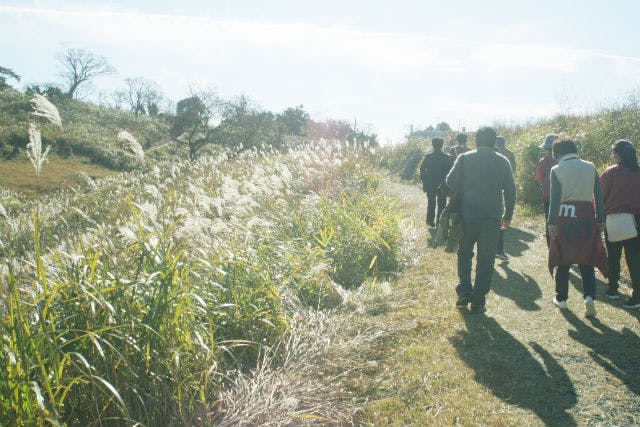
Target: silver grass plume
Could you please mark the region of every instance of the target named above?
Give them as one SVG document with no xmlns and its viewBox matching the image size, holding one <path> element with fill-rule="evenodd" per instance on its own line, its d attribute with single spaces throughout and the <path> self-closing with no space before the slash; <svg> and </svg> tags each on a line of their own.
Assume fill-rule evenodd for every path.
<svg viewBox="0 0 640 427">
<path fill-rule="evenodd" d="M 59 113 L 58 109 L 46 98 L 39 94 L 34 94 L 31 100 L 34 109 L 33 114 L 44 118 L 50 122 L 62 128 L 62 122 Z"/>
<path fill-rule="evenodd" d="M 144 151 L 143 149 L 136 139 L 136 138 L 126 131 L 120 131 L 118 134 L 118 139 L 127 143 L 130 150 L 141 159 L 144 159 Z"/>
<path fill-rule="evenodd" d="M 35 125 L 31 123 L 29 129 L 29 138 L 30 142 L 27 146 L 27 154 L 33 165 L 37 176 L 39 176 L 41 172 L 43 164 L 48 161 L 47 156 L 51 147 L 52 146 L 47 146 L 43 153 L 42 148 L 41 134 Z"/>
</svg>

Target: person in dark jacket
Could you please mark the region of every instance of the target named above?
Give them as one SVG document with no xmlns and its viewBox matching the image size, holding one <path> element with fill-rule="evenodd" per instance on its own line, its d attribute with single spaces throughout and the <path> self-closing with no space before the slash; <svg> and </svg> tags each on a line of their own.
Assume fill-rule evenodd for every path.
<svg viewBox="0 0 640 427">
<path fill-rule="evenodd" d="M 468 136 L 464 133 L 458 133 L 456 136 L 457 145 L 451 148 L 449 152 L 450 156 L 455 160 L 459 155 L 464 153 L 470 150 L 467 144 Z"/>
<path fill-rule="evenodd" d="M 431 140 L 433 151 L 425 156 L 420 167 L 420 176 L 423 186 L 423 190 L 427 196 L 427 214 L 426 221 L 427 225 L 434 227 L 446 205 L 447 197 L 446 191 L 441 187 L 452 165 L 451 157 L 442 151 L 444 139 L 437 137 Z M 436 204 L 437 206 L 437 216 L 436 213 Z"/>
<path fill-rule="evenodd" d="M 506 147 L 506 139 L 502 136 L 498 136 L 496 139 L 496 151 L 500 154 L 504 156 L 508 160 L 512 170 L 515 177 L 516 167 L 516 163 L 515 154 L 511 150 Z M 503 230 L 500 230 L 498 244 L 496 253 L 496 257 L 502 260 L 506 260 L 510 259 L 504 250 L 504 234 Z"/>
<path fill-rule="evenodd" d="M 544 157 L 539 160 L 536 169 L 535 179 L 541 186 L 541 196 L 544 208 L 545 218 L 545 224 L 547 223 L 548 219 L 550 199 L 550 169 L 558 163 L 552 154 L 552 149 L 553 143 L 558 137 L 554 134 L 547 134 L 544 141 L 539 147 L 544 149 Z M 549 247 L 550 235 L 549 237 L 548 227 L 545 226 L 545 230 L 547 245 Z"/>
<path fill-rule="evenodd" d="M 640 169 L 635 148 L 628 140 L 617 140 L 611 149 L 616 164 L 607 168 L 601 175 L 600 180 L 602 190 L 605 215 L 624 214 L 632 214 L 635 218 L 636 228 L 640 223 Z M 620 276 L 620 261 L 623 249 L 632 284 L 632 295 L 622 306 L 629 308 L 640 308 L 640 235 L 618 241 L 609 241 L 610 236 L 606 233 L 606 243 L 608 255 L 609 275 L 608 289 L 605 293 L 609 298 L 614 299 L 618 298 L 618 283 Z"/>
<path fill-rule="evenodd" d="M 512 171 L 507 159 L 495 151 L 496 131 L 490 127 L 482 127 L 476 133 L 477 149 L 461 154 L 456 160 L 446 179 L 446 185 L 461 199 L 462 235 L 459 242 L 458 257 L 458 269 L 459 283 L 455 289 L 459 297 L 455 305 L 462 309 L 471 303 L 471 313 L 484 313 L 486 294 L 490 291 L 498 239 L 500 228 L 505 229 L 510 225 L 516 200 L 516 189 Z M 475 282 L 472 287 L 471 271 L 474 246 L 478 245 Z"/>
</svg>

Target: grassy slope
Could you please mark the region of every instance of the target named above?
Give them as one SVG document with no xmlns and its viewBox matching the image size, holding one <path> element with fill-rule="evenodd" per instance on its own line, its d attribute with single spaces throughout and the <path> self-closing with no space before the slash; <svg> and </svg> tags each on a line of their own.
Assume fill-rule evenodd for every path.
<svg viewBox="0 0 640 427">
<path fill-rule="evenodd" d="M 84 173 L 89 176 L 102 177 L 118 173 L 92 163 L 86 158 L 78 156 L 65 158 L 52 154 L 49 158 L 50 162 L 44 166 L 40 181 L 40 191 L 44 193 L 61 189 L 75 188 L 78 184 L 79 174 Z M 30 198 L 36 197 L 36 180 L 32 164 L 26 156 L 11 160 L 0 160 L 0 187 L 9 190 L 21 193 Z"/>
<path fill-rule="evenodd" d="M 353 372 L 343 384 L 353 398 L 361 402 L 365 410 L 356 414 L 356 423 L 377 425 L 569 425 L 601 424 L 624 425 L 640 423 L 640 367 L 637 356 L 640 345 L 640 312 L 622 309 L 620 300 L 612 303 L 601 297 L 597 303 L 598 317 L 591 321 L 584 319 L 579 276 L 572 275 L 568 310 L 562 314 L 550 303 L 554 290 L 553 281 L 546 268 L 546 251 L 541 218 L 516 216 L 513 227 L 505 237 L 505 248 L 512 256 L 510 263 L 497 263 L 486 316 L 471 315 L 455 309 L 456 255 L 426 247 L 428 233 L 421 224 L 417 229 L 423 232 L 424 250 L 416 264 L 410 268 L 393 284 L 394 290 L 387 304 L 388 309 L 379 316 L 362 316 L 360 327 L 380 328 L 380 339 L 354 351 L 359 352 L 362 369 Z M 390 184 L 390 190 L 404 201 L 405 212 L 420 225 L 425 211 L 424 196 L 416 186 Z M 604 286 L 601 282 L 597 290 L 603 296 Z M 628 294 L 630 289 L 622 285 L 622 291 Z"/>
</svg>

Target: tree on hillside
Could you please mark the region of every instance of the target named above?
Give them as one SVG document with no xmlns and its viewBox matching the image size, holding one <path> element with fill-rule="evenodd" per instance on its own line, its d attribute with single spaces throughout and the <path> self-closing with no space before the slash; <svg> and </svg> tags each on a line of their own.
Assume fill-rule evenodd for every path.
<svg viewBox="0 0 640 427">
<path fill-rule="evenodd" d="M 172 137 L 178 144 L 186 146 L 189 150 L 189 158 L 192 160 L 196 158 L 199 150 L 207 144 L 218 142 L 220 137 L 222 121 L 225 111 L 225 104 L 217 95 L 214 91 L 208 90 L 199 90 L 195 89 L 191 91 L 190 96 L 179 101 L 176 106 L 176 114 L 173 120 L 173 124 L 170 132 Z"/>
<path fill-rule="evenodd" d="M 11 87 L 6 83 L 7 79 L 14 79 L 18 82 L 20 81 L 21 77 L 12 70 L 7 68 L 3 67 L 0 66 L 0 90 L 2 90 Z"/>
<path fill-rule="evenodd" d="M 449 124 L 443 121 L 437 124 L 435 130 L 441 132 L 447 132 L 451 130 L 451 128 Z"/>
<path fill-rule="evenodd" d="M 78 94 L 78 90 L 81 85 L 84 85 L 97 77 L 113 73 L 115 70 L 107 61 L 104 57 L 93 53 L 87 50 L 74 48 L 68 48 L 66 51 L 59 53 L 57 59 L 63 69 L 61 76 L 66 82 L 68 86 L 66 93 L 69 98 L 77 98 Z"/>
<path fill-rule="evenodd" d="M 241 144 L 244 148 L 257 147 L 264 145 L 268 145 L 278 148 L 282 145 L 282 136 L 284 132 L 274 114 L 268 111 L 263 111 L 252 105 L 250 99 L 245 96 L 240 96 L 235 100 L 226 104 L 221 127 L 221 132 L 223 136 L 223 143 L 229 146 L 237 146 Z"/>
<path fill-rule="evenodd" d="M 310 115 L 304 110 L 302 105 L 292 108 L 291 107 L 286 109 L 281 113 L 277 115 L 277 119 L 286 134 L 298 136 L 306 136 L 306 127 L 307 123 L 310 119 Z"/>
<path fill-rule="evenodd" d="M 126 105 L 137 117 L 141 114 L 147 114 L 154 116 L 158 114 L 158 105 L 162 97 L 156 85 L 153 81 L 141 77 L 137 78 L 128 78 L 124 80 L 125 86 L 123 89 L 116 91 L 115 95 L 116 103 Z"/>
</svg>

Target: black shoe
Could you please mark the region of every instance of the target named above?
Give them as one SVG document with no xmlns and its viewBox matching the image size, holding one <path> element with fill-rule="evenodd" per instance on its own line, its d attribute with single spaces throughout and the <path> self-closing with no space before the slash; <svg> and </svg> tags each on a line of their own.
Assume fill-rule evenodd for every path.
<svg viewBox="0 0 640 427">
<path fill-rule="evenodd" d="M 486 308 L 485 305 L 472 305 L 470 311 L 472 313 L 477 314 L 481 314 L 486 312 Z"/>
<path fill-rule="evenodd" d="M 624 303 L 623 302 L 623 307 L 628 308 L 640 308 L 640 297 L 635 296 L 630 298 Z"/>
<path fill-rule="evenodd" d="M 456 307 L 461 308 L 466 308 L 471 302 L 471 301 L 470 297 L 466 296 L 459 296 L 457 301 L 456 303 Z"/>
<path fill-rule="evenodd" d="M 618 299 L 619 297 L 618 290 L 611 287 L 609 287 L 605 293 L 606 296 L 610 299 Z"/>
</svg>

